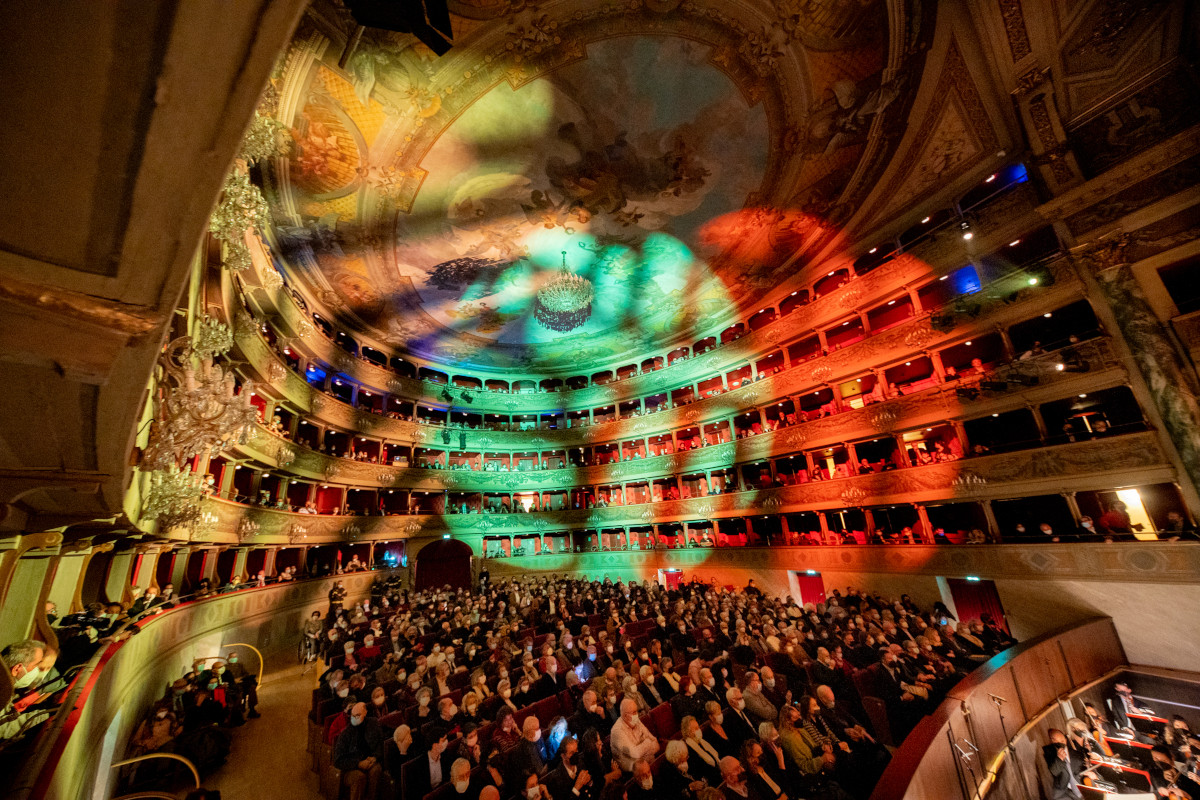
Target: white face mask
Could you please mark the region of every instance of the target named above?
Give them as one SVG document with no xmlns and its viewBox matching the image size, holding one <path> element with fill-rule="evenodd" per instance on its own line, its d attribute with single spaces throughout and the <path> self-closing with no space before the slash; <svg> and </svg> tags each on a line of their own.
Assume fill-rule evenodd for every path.
<svg viewBox="0 0 1200 800">
<path fill-rule="evenodd" d="M 349 694 L 349 687 L 343 687 L 339 688 L 337 693 L 339 698 L 346 698 Z"/>
<path fill-rule="evenodd" d="M 529 788 L 526 793 L 526 797 L 530 800 L 537 800 L 541 797 L 540 786 L 535 786 Z"/>
<path fill-rule="evenodd" d="M 744 700 L 739 700 L 736 705 L 737 710 L 740 711 L 744 710 L 746 705 Z"/>
<path fill-rule="evenodd" d="M 724 718 L 722 713 L 719 713 L 714 716 L 714 722 L 718 725 L 722 725 Z"/>
<path fill-rule="evenodd" d="M 691 739 L 695 741 L 702 741 L 702 732 L 698 727 L 690 736 Z"/>
<path fill-rule="evenodd" d="M 460 781 L 455 781 L 454 786 L 456 791 L 461 794 L 466 792 L 469 786 L 469 780 L 464 780 Z"/>
<path fill-rule="evenodd" d="M 648 790 L 652 789 L 653 785 L 653 778 L 651 777 L 640 781 L 640 785 L 644 790 Z"/>
<path fill-rule="evenodd" d="M 25 673 L 21 677 L 14 680 L 14 688 L 21 689 L 35 684 L 42 678 L 42 671 L 36 667 L 31 669 L 27 669 Z"/>
<path fill-rule="evenodd" d="M 776 683 L 774 679 L 768 679 L 763 681 L 768 689 L 773 689 Z"/>
<path fill-rule="evenodd" d="M 419 705 L 423 707 L 428 706 L 430 699 L 429 697 L 422 697 L 418 699 Z"/>
</svg>

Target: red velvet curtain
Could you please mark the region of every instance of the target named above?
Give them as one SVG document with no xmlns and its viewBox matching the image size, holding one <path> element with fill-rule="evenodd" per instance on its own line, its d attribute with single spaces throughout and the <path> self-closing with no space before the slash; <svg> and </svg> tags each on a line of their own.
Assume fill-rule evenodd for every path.
<svg viewBox="0 0 1200 800">
<path fill-rule="evenodd" d="M 979 618 L 986 613 L 1007 633 L 1009 629 L 994 582 L 989 580 L 969 581 L 964 579 L 948 578 L 947 582 L 950 589 L 956 612 L 960 621 L 968 622 Z"/>
<path fill-rule="evenodd" d="M 471 548 L 461 541 L 449 540 L 441 540 L 426 545 L 416 556 L 416 575 L 415 584 L 418 591 L 430 588 L 440 588 L 448 583 L 453 588 L 469 587 L 471 583 Z"/>
</svg>

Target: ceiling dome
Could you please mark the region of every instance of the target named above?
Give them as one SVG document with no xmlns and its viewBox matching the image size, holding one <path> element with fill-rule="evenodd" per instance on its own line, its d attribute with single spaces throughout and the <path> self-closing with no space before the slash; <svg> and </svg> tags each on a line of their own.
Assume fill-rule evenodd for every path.
<svg viewBox="0 0 1200 800">
<path fill-rule="evenodd" d="M 736 321 L 835 234 L 835 224 L 870 187 L 867 179 L 890 151 L 882 120 L 899 109 L 904 81 L 882 82 L 883 70 L 904 55 L 886 51 L 884 4 L 848 3 L 841 26 L 827 30 L 815 21 L 736 3 L 700 3 L 578 7 L 563 3 L 501 16 L 491 6 L 455 5 L 456 48 L 439 59 L 409 37 L 369 30 L 347 57 L 329 30 L 300 30 L 279 80 L 282 113 L 294 140 L 289 157 L 264 170 L 278 264 L 310 304 L 374 345 L 440 363 L 450 362 L 483 371 L 562 372 L 628 363 L 677 342 L 691 343 Z M 585 288 L 569 320 L 548 321 L 537 294 L 564 269 Z"/>
</svg>

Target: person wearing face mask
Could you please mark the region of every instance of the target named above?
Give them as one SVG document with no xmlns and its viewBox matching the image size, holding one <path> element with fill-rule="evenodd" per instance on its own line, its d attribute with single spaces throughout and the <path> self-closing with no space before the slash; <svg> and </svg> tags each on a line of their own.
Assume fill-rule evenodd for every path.
<svg viewBox="0 0 1200 800">
<path fill-rule="evenodd" d="M 572 736 L 563 741 L 558 760 L 560 765 L 546 778 L 546 785 L 553 800 L 574 800 L 578 798 L 590 800 L 598 796 L 601 782 L 594 780 L 589 770 L 583 766 L 578 740 Z"/>
<path fill-rule="evenodd" d="M 720 705 L 723 699 L 718 692 L 716 679 L 709 667 L 700 668 L 699 675 L 700 682 L 697 688 L 697 695 L 698 701 L 706 705 L 710 702 L 716 702 Z"/>
<path fill-rule="evenodd" d="M 746 704 L 741 690 L 733 686 L 726 693 L 726 699 L 729 711 L 725 716 L 724 728 L 731 741 L 735 743 L 735 749 L 739 749 L 746 740 L 754 737 L 757 729 L 757 722 L 748 714 Z"/>
<path fill-rule="evenodd" d="M 778 715 L 778 710 L 763 694 L 761 677 L 759 673 L 753 670 L 748 670 L 743 677 L 745 684 L 741 694 L 747 711 L 756 724 L 766 721 L 774 721 Z"/>
<path fill-rule="evenodd" d="M 528 772 L 522 775 L 522 780 L 518 783 L 522 788 L 522 792 L 520 796 L 520 800 L 553 800 L 547 787 L 541 783 L 539 774 L 535 772 Z"/>
<path fill-rule="evenodd" d="M 704 732 L 703 737 L 722 757 L 736 753 L 739 747 L 738 743 L 731 738 L 725 728 L 725 717 L 721 704 L 715 701 L 709 701 L 705 706 L 705 711 L 709 724 L 708 730 Z"/>
<path fill-rule="evenodd" d="M 415 761 L 415 768 L 411 766 L 404 774 L 411 782 L 404 787 L 406 796 L 420 799 L 450 779 L 450 768 L 454 757 L 450 751 L 445 737 L 435 738 L 431 735 L 429 747 L 423 755 L 419 753 Z"/>
<path fill-rule="evenodd" d="M 682 718 L 680 724 L 682 740 L 688 751 L 687 761 L 689 774 L 698 779 L 706 780 L 708 784 L 714 786 L 720 783 L 719 763 L 721 756 L 713 746 L 705 740 L 697 718 L 689 715 Z"/>
<path fill-rule="evenodd" d="M 357 702 L 350 710 L 349 724 L 335 739 L 331 762 L 342 771 L 342 785 L 347 789 L 349 800 L 372 800 L 376 798 L 382 771 L 381 759 L 383 744 L 383 735 L 377 720 L 369 714 L 366 704 Z"/>
<path fill-rule="evenodd" d="M 171 743 L 182 731 L 182 726 L 167 704 L 160 702 L 152 707 L 148 716 L 140 724 L 133 738 L 133 749 L 130 755 L 131 757 L 148 753 L 158 752 Z"/>
<path fill-rule="evenodd" d="M 513 785 L 519 785 L 522 777 L 531 772 L 539 776 L 545 774 L 551 758 L 547 744 L 540 728 L 540 724 L 536 716 L 531 715 L 525 719 L 521 727 L 522 740 L 510 754 L 510 774 Z"/>
<path fill-rule="evenodd" d="M 629 800 L 656 800 L 660 797 L 664 796 L 661 790 L 656 789 L 650 763 L 648 759 L 640 759 L 633 764 L 632 771 L 632 779 L 627 792 Z"/>
<path fill-rule="evenodd" d="M 483 782 L 480 777 L 472 778 L 471 773 L 472 764 L 465 758 L 459 757 L 451 764 L 449 772 L 449 781 L 450 785 L 449 796 L 475 799 L 479 797 L 483 787 Z"/>
<path fill-rule="evenodd" d="M 760 670 L 761 690 L 763 695 L 775 708 L 781 708 L 792 701 L 793 695 L 787 688 L 787 678 L 782 676 L 777 677 L 772 667 L 764 667 Z"/>
<path fill-rule="evenodd" d="M 605 714 L 595 691 L 586 690 L 583 695 L 574 715 L 569 719 L 569 729 L 577 736 L 582 736 L 589 728 L 599 731 L 602 736 L 608 736 L 611 730 L 612 723 Z"/>
<path fill-rule="evenodd" d="M 226 680 L 231 681 L 238 689 L 242 702 L 245 715 L 249 718 L 258 718 L 262 716 L 256 711 L 257 701 L 257 682 L 255 676 L 249 673 L 241 662 L 239 654 L 234 652 L 228 655 L 225 670 Z"/>
<path fill-rule="evenodd" d="M 542 657 L 540 665 L 542 674 L 538 679 L 534 692 L 535 696 L 539 699 L 555 696 L 568 688 L 563 675 L 560 670 L 560 664 L 557 658 L 552 655 Z"/>
<path fill-rule="evenodd" d="M 610 736 L 610 745 L 613 755 L 621 764 L 622 770 L 630 772 L 637 761 L 644 758 L 651 758 L 658 753 L 660 746 L 658 741 L 643 724 L 638 715 L 638 704 L 632 699 L 628 697 L 622 700 L 620 707 L 620 719 L 614 724 Z"/>
<path fill-rule="evenodd" d="M 685 675 L 679 678 L 679 691 L 671 698 L 669 702 L 676 718 L 681 719 L 687 716 L 691 716 L 699 718 L 704 715 L 704 702 L 700 700 L 697 687 L 690 677 Z"/>
</svg>

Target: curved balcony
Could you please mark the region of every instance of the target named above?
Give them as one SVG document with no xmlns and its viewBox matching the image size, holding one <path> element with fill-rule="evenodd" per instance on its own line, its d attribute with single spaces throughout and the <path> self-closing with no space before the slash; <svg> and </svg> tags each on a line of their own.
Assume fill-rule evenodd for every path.
<svg viewBox="0 0 1200 800">
<path fill-rule="evenodd" d="M 432 469 L 377 464 L 324 454 L 258 426 L 258 435 L 247 444 L 236 446 L 229 452 L 263 465 L 309 479 L 365 488 L 406 488 L 427 491 L 517 491 L 547 488 L 559 489 L 636 480 L 648 480 L 689 472 L 719 469 L 799 453 L 802 448 L 813 449 L 972 416 L 1004 412 L 1083 391 L 1095 391 L 1123 384 L 1128 379 L 1106 340 L 1089 341 L 1086 355 L 1096 369 L 1085 374 L 1044 369 L 1038 386 L 995 397 L 966 401 L 956 394 L 957 384 L 934 385 L 920 392 L 719 444 L 673 453 L 594 466 L 514 472 Z M 492 432 L 436 429 L 453 435 L 450 443 L 439 445 L 447 449 L 490 451 L 497 449 Z M 552 449 L 572 446 L 558 437 L 570 431 L 506 434 L 510 438 L 520 437 L 523 448 Z M 602 427 L 625 426 L 622 439 L 642 435 L 641 417 Z M 441 437 L 433 441 L 421 440 L 423 445 L 438 447 Z"/>
<path fill-rule="evenodd" d="M 1035 761 L 1041 759 L 1041 739 L 1034 730 L 1031 736 L 1015 736 L 1055 710 L 1099 679 L 1128 663 L 1113 619 L 1099 618 L 1069 625 L 1017 645 L 984 663 L 950 690 L 943 702 L 905 738 L 872 794 L 870 800 L 903 800 L 934 797 L 959 800 L 981 797 L 992 787 L 1003 797 L 1037 796 L 1039 780 Z M 969 762 L 961 759 L 957 750 L 965 738 L 977 751 Z M 1011 760 L 1013 754 L 1027 764 L 1025 770 Z M 1009 751 L 1010 743 L 1019 737 L 1021 747 Z"/>
<path fill-rule="evenodd" d="M 396 539 L 422 535 L 480 535 L 622 527 L 835 509 L 958 500 L 979 501 L 1043 493 L 1049 481 L 1058 492 L 1104 490 L 1116 485 L 1140 485 L 1174 481 L 1175 473 L 1152 430 L 1093 440 L 907 468 L 895 471 L 764 489 L 753 489 L 686 499 L 597 508 L 511 514 L 489 513 L 373 516 L 308 515 L 244 505 L 213 497 L 205 502 L 214 541 L 244 541 L 250 531 L 257 542 L 269 543 L 347 539 Z M 575 469 L 535 473 L 462 473 L 435 471 L 415 487 L 426 491 L 463 490 L 459 477 L 520 481 L 531 490 L 549 488 L 543 479 Z M 718 466 L 736 450 L 730 444 L 694 451 Z M 513 491 L 513 487 L 499 480 L 489 485 L 473 486 L 474 491 Z M 358 464 L 365 470 L 380 467 Z M 663 460 L 680 459 L 679 453 Z"/>
<path fill-rule="evenodd" d="M 927 313 L 846 347 L 733 390 L 666 411 L 577 428 L 530 432 L 454 429 L 398 419 L 358 409 L 309 385 L 272 349 L 248 314 L 235 312 L 235 333 L 239 353 L 276 394 L 278 398 L 316 419 L 349 432 L 377 436 L 397 442 L 435 444 L 449 431 L 460 449 L 522 451 L 552 443 L 567 448 L 628 439 L 630 434 L 653 435 L 679 428 L 721 420 L 757 404 L 764 404 L 861 374 L 867 365 L 883 365 L 912 352 L 932 350 L 991 327 L 1009 325 L 1029 315 L 1034 307 L 1063 304 L 1082 295 L 1082 285 L 1064 260 L 1051 265 L 1055 283 L 1032 296 L 1013 303 L 992 300 L 972 320 L 960 320 L 948 330 L 935 330 Z M 522 409 L 519 404 L 495 413 L 510 413 L 521 409 L 540 414 L 552 403 L 554 410 L 572 411 L 571 404 L 587 393 L 610 389 L 606 386 L 548 394 L 526 395 L 497 395 L 510 400 L 529 399 Z M 706 365 L 709 354 L 689 362 L 694 368 Z M 657 383 L 651 392 L 672 388 L 669 380 Z M 440 391 L 446 388 L 440 384 L 415 382 Z M 668 374 L 668 369 L 642 377 L 648 379 Z M 642 379 L 630 379 L 619 386 L 633 385 Z M 471 404 L 472 413 L 488 411 Z M 620 401 L 619 397 L 609 396 L 606 402 Z M 483 398 L 486 393 L 473 393 L 473 398 Z"/>
<path fill-rule="evenodd" d="M 285 656 L 294 660 L 300 619 L 315 610 L 323 610 L 328 606 L 327 594 L 334 580 L 344 580 L 350 601 L 366 597 L 372 581 L 380 572 L 339 576 L 239 591 L 181 605 L 137 623 L 139 634 L 102 647 L 89 665 L 76 676 L 67 700 L 52 722 L 46 724 L 13 788 L 18 796 L 34 798 L 109 797 L 117 776 L 110 766 L 117 758 L 113 744 L 128 742 L 140 720 L 141 712 L 162 696 L 162 689 L 190 668 L 194 659 L 220 654 L 225 642 L 254 642 L 270 664 L 281 665 Z M 271 636 L 272 630 L 298 631 L 294 634 Z"/>
<path fill-rule="evenodd" d="M 483 413 L 534 413 L 545 408 L 547 396 L 555 398 L 556 407 L 600 406 L 656 392 L 705 377 L 710 373 L 734 366 L 824 324 L 831 324 L 860 306 L 880 302 L 916 280 L 932 275 L 928 264 L 904 254 L 864 275 L 855 278 L 839 291 L 815 299 L 801 311 L 794 312 L 699 357 L 678 361 L 661 369 L 609 384 L 551 393 L 509 394 L 474 390 L 472 408 Z M 314 328 L 307 315 L 284 288 L 261 286 L 257 289 L 268 302 L 263 304 L 305 351 L 361 383 L 418 400 L 425 398 L 433 402 L 445 388 L 444 384 L 403 377 L 345 352 Z M 492 374 L 476 369 L 481 377 L 512 380 L 512 373 Z M 236 307 L 231 298 L 232 284 L 224 289 L 226 308 Z M 255 273 L 256 280 L 263 281 L 262 275 Z"/>
</svg>

